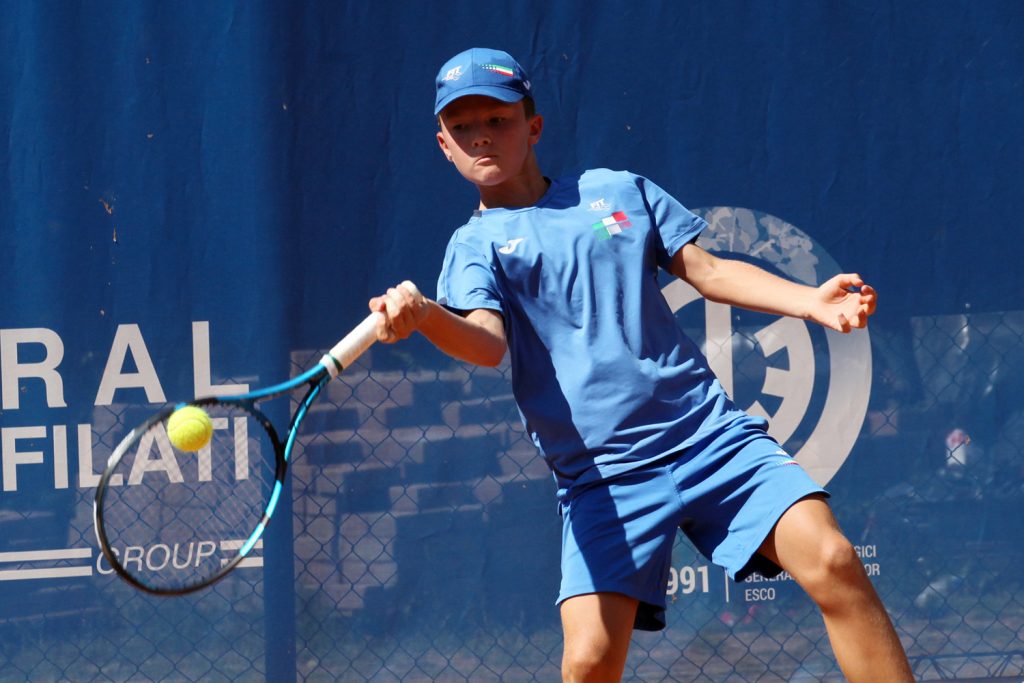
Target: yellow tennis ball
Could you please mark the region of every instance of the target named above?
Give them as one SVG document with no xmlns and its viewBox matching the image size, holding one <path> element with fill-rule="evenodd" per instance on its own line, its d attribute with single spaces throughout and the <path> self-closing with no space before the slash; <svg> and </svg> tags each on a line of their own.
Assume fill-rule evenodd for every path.
<svg viewBox="0 0 1024 683">
<path fill-rule="evenodd" d="M 181 408 L 172 413 L 167 423 L 167 433 L 171 443 L 174 447 L 182 451 L 191 452 L 197 451 L 209 443 L 213 432 L 213 424 L 207 413 L 201 408 L 189 405 Z"/>
</svg>

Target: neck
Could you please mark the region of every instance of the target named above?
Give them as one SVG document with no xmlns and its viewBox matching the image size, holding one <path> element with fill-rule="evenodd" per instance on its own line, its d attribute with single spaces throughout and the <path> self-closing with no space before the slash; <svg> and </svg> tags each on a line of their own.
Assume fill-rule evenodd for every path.
<svg viewBox="0 0 1024 683">
<path fill-rule="evenodd" d="M 480 197 L 479 209 L 502 208 L 520 208 L 535 205 L 547 191 L 549 183 L 543 176 L 532 151 L 525 163 L 521 173 L 507 180 L 499 185 L 491 186 L 478 186 Z"/>
</svg>

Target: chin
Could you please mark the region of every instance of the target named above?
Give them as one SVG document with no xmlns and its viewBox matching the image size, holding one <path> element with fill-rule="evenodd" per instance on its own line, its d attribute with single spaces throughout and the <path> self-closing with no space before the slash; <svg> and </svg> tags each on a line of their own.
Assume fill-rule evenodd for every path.
<svg viewBox="0 0 1024 683">
<path fill-rule="evenodd" d="M 499 185 L 507 181 L 508 179 L 507 174 L 489 173 L 477 173 L 473 175 L 472 182 L 478 186 L 491 187 Z"/>
</svg>

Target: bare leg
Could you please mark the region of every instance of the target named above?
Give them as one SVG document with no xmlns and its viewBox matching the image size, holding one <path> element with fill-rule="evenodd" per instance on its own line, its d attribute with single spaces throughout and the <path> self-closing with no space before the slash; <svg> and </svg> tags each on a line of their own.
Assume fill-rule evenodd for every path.
<svg viewBox="0 0 1024 683">
<path fill-rule="evenodd" d="M 839 665 L 851 683 L 884 681 L 891 683 L 913 682 L 913 675 L 898 636 L 853 547 L 842 533 L 827 503 L 818 495 L 797 502 L 785 513 L 760 549 L 760 553 L 790 573 L 820 608 Z"/>
<path fill-rule="evenodd" d="M 594 593 L 569 598 L 562 603 L 561 609 L 564 637 L 562 672 L 563 681 L 575 683 L 614 683 L 621 680 L 626 660 L 638 604 L 637 600 L 618 593 Z"/>
</svg>

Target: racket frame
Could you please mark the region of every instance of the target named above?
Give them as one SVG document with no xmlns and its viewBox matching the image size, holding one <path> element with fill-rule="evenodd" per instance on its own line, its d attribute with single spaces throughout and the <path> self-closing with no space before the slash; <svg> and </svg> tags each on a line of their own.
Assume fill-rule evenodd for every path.
<svg viewBox="0 0 1024 683">
<path fill-rule="evenodd" d="M 164 408 L 130 431 L 111 454 L 98 483 L 93 505 L 94 527 L 102 554 L 116 574 L 140 591 L 161 596 L 178 596 L 198 591 L 219 581 L 239 565 L 261 538 L 275 510 L 283 487 L 299 426 L 324 386 L 351 364 L 376 341 L 376 327 L 382 314 L 374 312 L 369 315 L 326 354 L 317 365 L 296 377 L 284 382 L 243 394 L 220 397 L 207 397 L 179 403 Z M 274 482 L 272 491 L 259 522 L 240 547 L 236 555 L 225 562 L 217 573 L 200 582 L 175 588 L 157 587 L 146 584 L 125 568 L 111 546 L 104 525 L 103 505 L 116 468 L 145 432 L 177 410 L 186 406 L 206 407 L 212 405 L 232 405 L 240 407 L 258 420 L 271 439 L 275 455 Z M 308 389 L 292 416 L 283 443 L 271 421 L 256 406 L 257 402 L 273 399 L 293 391 L 305 384 Z M 405 281 L 400 285 L 418 297 L 420 292 L 411 282 Z"/>
</svg>

